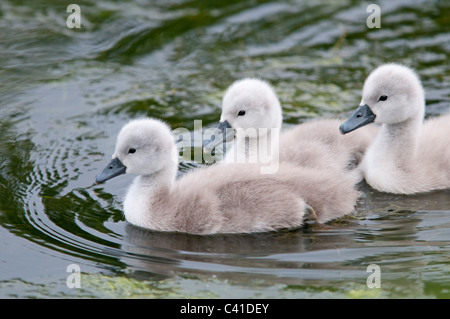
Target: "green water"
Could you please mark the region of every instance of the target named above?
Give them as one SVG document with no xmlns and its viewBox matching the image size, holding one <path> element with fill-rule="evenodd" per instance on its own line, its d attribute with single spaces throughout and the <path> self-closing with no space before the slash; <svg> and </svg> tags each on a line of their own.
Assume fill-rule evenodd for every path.
<svg viewBox="0 0 450 319">
<path fill-rule="evenodd" d="M 194 120 L 202 120 L 204 129 L 219 119 L 221 98 L 225 90 L 234 80 L 248 76 L 258 76 L 272 83 L 282 103 L 285 126 L 300 123 L 309 118 L 328 116 L 346 116 L 358 105 L 364 79 L 373 68 L 384 62 L 395 61 L 411 65 L 420 75 L 427 93 L 427 117 L 444 113 L 449 109 L 450 6 L 448 1 L 378 1 L 381 11 L 381 28 L 369 29 L 366 24 L 368 1 L 143 1 L 76 1 L 81 10 L 81 29 L 67 27 L 67 4 L 60 1 L 23 1 L 1 0 L 0 10 L 0 298 L 90 297 L 115 298 L 121 297 L 166 298 L 450 298 L 450 191 L 443 191 L 415 196 L 396 196 L 377 192 L 361 184 L 363 195 L 354 215 L 321 227 L 309 226 L 297 231 L 247 235 L 195 236 L 144 231 L 128 225 L 122 214 L 122 199 L 132 177 L 124 176 L 97 187 L 93 182 L 112 154 L 117 132 L 128 120 L 141 116 L 160 117 L 174 128 L 183 127 L 194 131 Z M 367 288 L 369 264 L 379 265 L 381 272 L 381 288 Z M 81 287 L 71 289 L 66 284 L 70 264 L 79 265 Z M 191 163 L 181 163 L 180 174 L 189 171 Z"/>
</svg>

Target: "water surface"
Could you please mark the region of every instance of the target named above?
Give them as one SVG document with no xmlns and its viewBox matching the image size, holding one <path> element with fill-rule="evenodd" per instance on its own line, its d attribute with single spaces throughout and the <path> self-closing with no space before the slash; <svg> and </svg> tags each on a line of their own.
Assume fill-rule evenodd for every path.
<svg viewBox="0 0 450 319">
<path fill-rule="evenodd" d="M 66 5 L 56 1 L 22 1 L 2 0 L 0 7 L 0 297 L 138 297 L 161 298 L 181 297 L 354 298 L 450 298 L 450 191 L 442 191 L 414 196 L 402 196 L 379 193 L 362 184 L 363 195 L 354 215 L 323 226 L 308 225 L 297 231 L 246 235 L 196 236 L 145 231 L 129 225 L 123 218 L 122 201 L 132 176 L 123 176 L 100 186 L 93 185 L 94 178 L 106 164 L 114 148 L 116 134 L 128 120 L 143 116 L 161 117 L 174 128 L 181 127 L 194 131 L 194 120 L 202 120 L 204 129 L 219 119 L 221 96 L 234 80 L 248 76 L 262 77 L 272 83 L 282 103 L 285 126 L 301 123 L 310 118 L 347 115 L 358 105 L 363 80 L 373 68 L 382 63 L 393 61 L 409 64 L 420 73 L 427 95 L 427 117 L 446 113 L 450 104 L 450 69 L 448 61 L 450 49 L 450 8 L 447 1 L 380 1 L 381 29 L 369 29 L 366 24 L 368 2 L 350 1 L 125 1 L 77 2 L 81 9 L 81 29 L 68 29 Z M 66 285 L 69 264 L 78 264 L 82 272 L 81 288 L 69 289 Z M 369 289 L 366 284 L 369 264 L 378 264 L 381 270 L 381 289 Z M 180 174 L 188 171 L 193 164 L 181 163 Z"/>
</svg>

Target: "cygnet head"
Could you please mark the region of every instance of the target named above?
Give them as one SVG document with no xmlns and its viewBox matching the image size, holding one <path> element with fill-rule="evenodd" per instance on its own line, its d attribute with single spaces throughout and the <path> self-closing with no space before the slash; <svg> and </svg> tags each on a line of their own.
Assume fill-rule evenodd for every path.
<svg viewBox="0 0 450 319">
<path fill-rule="evenodd" d="M 410 119 L 415 118 L 423 119 L 424 110 L 424 92 L 418 76 L 413 70 L 405 66 L 393 63 L 389 63 L 376 68 L 367 78 L 363 87 L 362 98 L 359 108 L 353 114 L 340 128 L 342 134 L 350 132 L 360 127 L 373 122 L 383 124 L 394 124 L 404 122 Z"/>
<path fill-rule="evenodd" d="M 222 111 L 220 119 L 220 123 L 217 128 L 218 133 L 213 135 L 220 135 L 221 138 L 214 137 L 213 145 L 207 145 L 210 149 L 222 142 L 229 142 L 234 139 L 235 130 L 239 129 L 246 130 L 250 128 L 258 130 L 261 128 L 271 129 L 272 128 L 280 128 L 282 123 L 282 112 L 279 100 L 271 85 L 263 80 L 252 78 L 246 78 L 234 82 L 227 90 L 223 98 L 222 105 Z"/>
<path fill-rule="evenodd" d="M 229 87 L 223 98 L 222 107 L 222 111 L 220 121 L 228 121 L 231 127 L 244 129 L 251 128 L 277 128 L 281 127 L 282 117 L 280 103 L 273 89 L 270 84 L 262 80 L 250 78 L 246 78 L 235 82 Z"/>
<path fill-rule="evenodd" d="M 96 183 L 101 183 L 107 180 L 124 173 L 130 174 L 149 175 L 157 172 L 168 166 L 175 166 L 172 162 L 174 152 L 174 143 L 170 128 L 164 123 L 155 119 L 146 118 L 132 121 L 125 125 L 121 130 L 117 138 L 116 147 L 110 163 L 96 178 Z"/>
</svg>

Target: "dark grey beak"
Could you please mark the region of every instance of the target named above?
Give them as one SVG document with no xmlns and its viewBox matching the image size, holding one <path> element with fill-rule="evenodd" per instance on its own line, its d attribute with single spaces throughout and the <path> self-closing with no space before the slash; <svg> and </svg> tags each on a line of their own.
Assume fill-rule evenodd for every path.
<svg viewBox="0 0 450 319">
<path fill-rule="evenodd" d="M 100 174 L 96 176 L 96 184 L 104 183 L 106 181 L 119 175 L 124 174 L 126 170 L 126 166 L 124 166 L 118 157 L 114 158 Z"/>
<path fill-rule="evenodd" d="M 370 123 L 374 122 L 376 116 L 367 104 L 359 106 L 355 112 L 350 116 L 350 118 L 339 127 L 341 134 L 345 134 L 357 129 Z"/>
<path fill-rule="evenodd" d="M 235 136 L 235 131 L 231 126 L 228 121 L 224 121 L 219 123 L 217 127 L 216 127 L 212 136 L 211 135 L 211 140 L 204 141 L 203 144 L 203 148 L 205 152 L 209 152 L 217 146 L 221 144 L 229 142 L 233 140 Z"/>
</svg>

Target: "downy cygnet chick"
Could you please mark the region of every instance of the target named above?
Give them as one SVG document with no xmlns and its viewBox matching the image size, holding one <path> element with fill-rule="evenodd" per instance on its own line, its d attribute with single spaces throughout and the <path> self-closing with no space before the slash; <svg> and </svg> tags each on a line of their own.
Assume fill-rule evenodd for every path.
<svg viewBox="0 0 450 319">
<path fill-rule="evenodd" d="M 359 193 L 353 189 L 353 181 L 350 176 L 344 176 L 329 183 L 323 174 L 286 165 L 280 168 L 276 174 L 262 175 L 257 164 L 219 164 L 194 170 L 176 180 L 177 164 L 175 159 L 177 152 L 171 131 L 167 125 L 159 120 L 147 118 L 132 121 L 124 126 L 118 136 L 115 150 L 112 161 L 96 178 L 96 182 L 100 183 L 124 173 L 137 175 L 127 193 L 124 202 L 124 212 L 126 220 L 131 224 L 152 230 L 182 232 L 196 234 L 264 232 L 284 228 L 298 228 L 304 223 L 306 213 L 311 212 L 320 224 L 352 212 Z"/>
<path fill-rule="evenodd" d="M 220 121 L 212 140 L 205 143 L 205 152 L 223 143 L 231 142 L 235 143 L 222 162 L 228 163 L 243 162 L 247 162 L 268 163 L 267 157 L 272 156 L 272 161 L 289 162 L 304 167 L 327 169 L 334 168 L 342 172 L 356 167 L 376 132 L 377 128 L 371 127 L 366 129 L 361 135 L 341 137 L 338 130 L 342 120 L 334 119 L 326 119 L 312 120 L 280 132 L 282 124 L 282 108 L 275 92 L 270 84 L 262 80 L 251 78 L 246 78 L 235 82 L 229 87 L 223 98 Z"/>
<path fill-rule="evenodd" d="M 378 67 L 368 76 L 364 84 L 360 106 L 354 113 L 340 128 L 342 134 L 348 133 L 372 122 L 382 124 L 381 129 L 367 151 L 361 164 L 361 168 L 368 184 L 379 191 L 402 194 L 410 194 L 450 188 L 450 149 L 449 145 L 450 129 L 450 115 L 442 116 L 424 121 L 425 104 L 423 88 L 419 78 L 414 71 L 405 66 L 393 63 L 389 63 Z"/>
<path fill-rule="evenodd" d="M 246 163 L 244 162 L 256 163 L 267 162 L 278 149 L 279 134 L 282 123 L 281 107 L 278 99 L 272 88 L 267 82 L 258 79 L 248 78 L 233 83 L 228 89 L 223 98 L 220 122 L 213 134 L 213 140 L 205 143 L 205 151 L 209 151 L 223 143 L 233 143 L 232 147 L 228 147 L 226 155 L 222 162 L 227 163 Z M 275 144 L 276 148 L 271 148 L 272 144 Z"/>
</svg>

